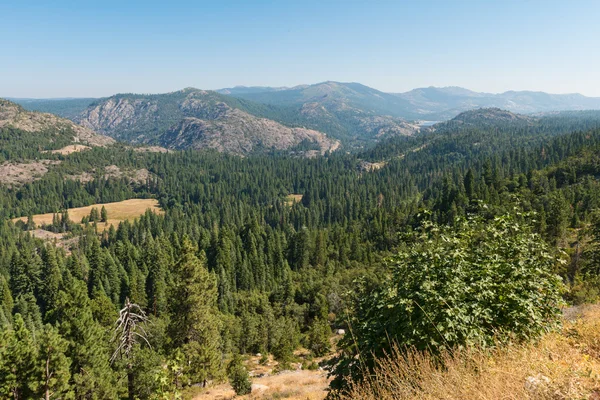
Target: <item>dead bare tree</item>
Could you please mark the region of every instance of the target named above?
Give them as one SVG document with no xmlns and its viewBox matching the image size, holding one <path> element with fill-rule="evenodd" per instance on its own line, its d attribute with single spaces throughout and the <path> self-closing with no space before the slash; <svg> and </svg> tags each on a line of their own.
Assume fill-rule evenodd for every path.
<svg viewBox="0 0 600 400">
<path fill-rule="evenodd" d="M 140 338 L 150 347 L 151 346 L 147 339 L 147 334 L 143 326 L 149 321 L 146 315 L 139 305 L 130 302 L 129 298 L 126 298 L 124 308 L 120 310 L 118 319 L 115 324 L 116 325 L 114 335 L 112 341 L 117 341 L 118 345 L 110 360 L 112 364 L 118 357 L 127 359 L 128 393 L 129 400 L 134 400 L 134 382 L 133 359 L 133 348 Z"/>
</svg>

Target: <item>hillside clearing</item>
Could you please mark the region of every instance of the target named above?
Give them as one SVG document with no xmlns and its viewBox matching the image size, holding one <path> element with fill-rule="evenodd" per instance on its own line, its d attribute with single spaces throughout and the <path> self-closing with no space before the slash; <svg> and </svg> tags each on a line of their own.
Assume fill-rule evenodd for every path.
<svg viewBox="0 0 600 400">
<path fill-rule="evenodd" d="M 287 206 L 291 206 L 295 203 L 299 203 L 302 201 L 303 195 L 301 194 L 289 194 L 285 199 L 285 203 Z"/>
<path fill-rule="evenodd" d="M 100 172 L 105 180 L 111 178 L 114 179 L 127 178 L 130 183 L 139 184 L 144 184 L 152 174 L 145 168 L 135 170 L 131 169 L 122 169 L 115 165 L 110 165 L 105 167 L 101 170 L 93 169 L 89 172 L 85 172 L 75 175 L 67 175 L 66 178 L 84 183 L 90 182 L 96 178 L 96 173 Z"/>
<path fill-rule="evenodd" d="M 40 161 L 24 163 L 6 162 L 0 165 L 0 184 L 5 184 L 9 186 L 19 185 L 32 182 L 40 179 L 48 172 L 49 166 L 60 164 L 60 161 L 54 160 L 42 160 Z"/>
<path fill-rule="evenodd" d="M 108 213 L 108 219 L 106 223 L 98 223 L 98 230 L 101 231 L 107 228 L 111 225 L 117 226 L 121 222 L 127 220 L 131 221 L 136 218 L 145 213 L 147 209 L 158 214 L 164 213 L 160 208 L 156 199 L 131 199 L 125 201 L 101 204 L 96 204 L 84 207 L 74 208 L 68 210 L 70 220 L 76 223 L 81 223 L 83 217 L 88 216 L 93 208 L 96 208 L 99 212 L 104 205 Z M 52 224 L 54 213 L 33 215 L 33 220 L 37 227 L 45 224 Z M 26 223 L 28 217 L 13 218 L 13 222 L 20 220 Z"/>
<path fill-rule="evenodd" d="M 48 151 L 50 153 L 54 154 L 67 155 L 73 153 L 79 152 L 90 149 L 91 147 L 85 145 L 77 144 L 72 144 L 74 145 L 69 145 L 64 147 L 60 149 Z"/>
<path fill-rule="evenodd" d="M 329 383 L 327 376 L 328 372 L 326 371 L 294 370 L 296 371 L 284 371 L 279 374 L 261 377 L 252 378 L 252 394 L 244 396 L 237 396 L 229 384 L 223 384 L 209 388 L 194 397 L 193 400 L 199 400 L 220 399 L 224 400 L 237 399 L 278 399 L 301 400 L 321 400 L 326 397 Z"/>
</svg>

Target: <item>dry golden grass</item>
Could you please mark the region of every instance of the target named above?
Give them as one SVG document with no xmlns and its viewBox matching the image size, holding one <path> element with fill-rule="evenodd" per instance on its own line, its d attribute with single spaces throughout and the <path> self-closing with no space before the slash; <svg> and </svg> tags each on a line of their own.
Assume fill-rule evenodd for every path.
<svg viewBox="0 0 600 400">
<path fill-rule="evenodd" d="M 294 362 L 290 364 L 292 370 L 275 373 L 279 364 L 270 354 L 264 364 L 260 364 L 261 356 L 249 356 L 244 363 L 251 375 L 253 389 L 251 394 L 244 396 L 236 396 L 234 391 L 227 382 L 204 389 L 198 388 L 194 391 L 186 393 L 185 398 L 190 398 L 194 400 L 223 399 L 222 400 L 238 399 L 255 400 L 278 399 L 301 400 L 323 400 L 327 396 L 329 384 L 328 372 L 324 370 L 301 370 L 302 362 Z M 309 353 L 307 349 L 300 349 L 294 352 L 297 361 L 305 360 Z M 324 360 L 324 358 L 316 358 L 312 360 L 318 363 Z"/>
<path fill-rule="evenodd" d="M 97 208 L 99 214 L 103 205 L 106 209 L 109 217 L 107 223 L 98 223 L 98 229 L 100 232 L 111 225 L 117 226 L 121 222 L 127 220 L 132 220 L 145 213 L 147 209 L 162 215 L 163 211 L 159 208 L 157 199 L 131 199 L 125 201 L 101 204 L 97 204 L 89 206 L 77 208 L 73 208 L 68 210 L 70 220 L 76 223 L 81 223 L 82 218 L 89 215 L 92 208 Z M 34 223 L 38 226 L 45 224 L 52 224 L 54 213 L 48 213 L 46 214 L 39 214 L 33 216 Z M 27 223 L 27 217 L 13 218 L 13 222 L 20 220 Z"/>
<path fill-rule="evenodd" d="M 192 398 L 196 400 L 223 399 L 221 400 L 240 399 L 252 400 L 264 399 L 313 400 L 323 400 L 326 396 L 329 383 L 326 371 L 295 370 L 297 371 L 285 371 L 275 375 L 268 376 L 257 378 L 252 378 L 253 390 L 251 394 L 244 396 L 237 396 L 229 384 L 223 384 L 206 389 Z"/>
<path fill-rule="evenodd" d="M 429 356 L 413 352 L 405 356 L 396 351 L 389 358 L 382 360 L 374 376 L 362 384 L 356 384 L 344 399 L 362 400 L 371 399 L 441 399 L 454 400 L 471 399 L 475 400 L 494 399 L 585 399 L 600 400 L 600 306 L 585 308 L 578 320 L 565 323 L 563 332 L 547 334 L 539 343 L 519 346 L 512 346 L 489 352 L 478 349 L 463 350 L 442 355 L 443 368 Z"/>
<path fill-rule="evenodd" d="M 294 203 L 294 202 L 297 203 L 301 202 L 303 195 L 301 194 L 289 194 L 285 199 L 285 203 L 286 205 L 291 207 Z"/>
</svg>

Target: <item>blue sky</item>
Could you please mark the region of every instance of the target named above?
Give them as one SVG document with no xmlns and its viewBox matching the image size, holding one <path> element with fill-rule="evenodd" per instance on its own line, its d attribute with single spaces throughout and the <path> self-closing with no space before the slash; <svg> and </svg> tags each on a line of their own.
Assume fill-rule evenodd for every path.
<svg viewBox="0 0 600 400">
<path fill-rule="evenodd" d="M 425 86 L 462 86 L 476 91 L 539 90 L 556 93 L 578 92 L 591 96 L 600 96 L 600 1 L 596 0 L 411 1 L 295 0 L 265 1 L 136 1 L 132 0 L 74 1 L 0 0 L 0 97 L 99 97 L 121 92 L 154 93 L 173 91 L 189 86 L 210 89 L 240 85 L 288 86 L 330 80 L 359 82 L 387 92 L 399 92 Z"/>
</svg>

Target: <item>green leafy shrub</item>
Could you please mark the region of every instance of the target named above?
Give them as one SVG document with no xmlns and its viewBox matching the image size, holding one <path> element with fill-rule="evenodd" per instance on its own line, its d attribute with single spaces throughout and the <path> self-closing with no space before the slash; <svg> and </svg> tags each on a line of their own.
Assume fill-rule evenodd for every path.
<svg viewBox="0 0 600 400">
<path fill-rule="evenodd" d="M 416 233 L 408 237 L 409 245 L 388 261 L 389 277 L 382 286 L 372 290 L 363 285 L 355 294 L 353 313 L 350 317 L 352 331 L 339 342 L 344 351 L 336 363 L 334 387 L 341 387 L 349 376 L 358 379 L 374 366 L 374 359 L 388 353 L 393 343 L 402 348 L 410 347 L 435 353 L 443 349 L 474 345 L 488 346 L 501 341 L 518 341 L 536 338 L 559 324 L 562 282 L 554 272 L 557 262 L 546 243 L 526 226 L 511 217 L 505 216 L 485 222 L 478 220 L 459 221 L 451 228 L 427 223 Z"/>
</svg>

